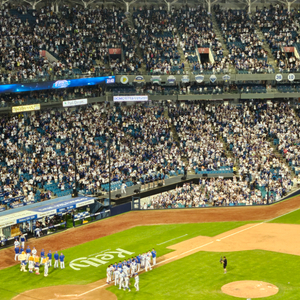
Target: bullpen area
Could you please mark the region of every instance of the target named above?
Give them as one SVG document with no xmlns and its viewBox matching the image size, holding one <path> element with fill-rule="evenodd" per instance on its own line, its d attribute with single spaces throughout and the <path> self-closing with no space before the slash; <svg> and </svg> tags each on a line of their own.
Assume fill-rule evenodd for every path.
<svg viewBox="0 0 300 300">
<path fill-rule="evenodd" d="M 14 261 L 14 247 L 1 250 L 0 265 L 0 292 L 2 300 L 11 299 L 140 299 L 265 299 L 299 299 L 300 295 L 298 266 L 300 262 L 300 196 L 270 206 L 151 211 L 135 211 L 95 222 L 89 225 L 71 229 L 45 238 L 29 240 L 26 246 L 35 247 L 39 254 L 41 250 L 64 253 L 66 269 L 49 267 L 49 277 L 43 277 L 43 267 L 40 268 L 40 274 L 20 272 L 19 262 Z M 156 266 L 149 272 L 140 271 L 140 291 L 134 289 L 134 278 L 130 279 L 131 293 L 106 282 L 106 270 L 109 265 L 151 250 L 155 248 L 158 257 Z M 227 272 L 225 275 L 219 258 L 225 256 L 228 261 Z"/>
</svg>

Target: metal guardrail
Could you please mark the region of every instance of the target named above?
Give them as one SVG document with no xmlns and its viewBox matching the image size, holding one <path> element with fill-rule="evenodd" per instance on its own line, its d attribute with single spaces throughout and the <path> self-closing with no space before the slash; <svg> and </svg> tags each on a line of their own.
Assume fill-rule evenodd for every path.
<svg viewBox="0 0 300 300">
<path fill-rule="evenodd" d="M 41 232 L 51 229 L 55 229 L 55 232 L 59 229 L 57 228 L 64 225 L 66 230 L 67 222 L 65 222 L 67 221 L 63 222 L 50 226 L 43 228 L 36 228 L 34 231 L 35 237 L 37 238 L 41 237 L 40 234 Z M 47 232 L 47 235 L 52 234 Z"/>
</svg>

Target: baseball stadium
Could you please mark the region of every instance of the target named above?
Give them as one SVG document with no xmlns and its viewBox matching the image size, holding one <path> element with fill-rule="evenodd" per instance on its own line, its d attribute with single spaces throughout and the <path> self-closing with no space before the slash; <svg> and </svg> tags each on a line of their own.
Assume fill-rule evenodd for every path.
<svg viewBox="0 0 300 300">
<path fill-rule="evenodd" d="M 0 0 L 0 285 L 0 300 L 97 300 L 243 299 L 300 300 L 300 277 L 297 267 L 300 262 L 300 47 L 300 2 L 296 0 L 140 0 Z"/>
</svg>

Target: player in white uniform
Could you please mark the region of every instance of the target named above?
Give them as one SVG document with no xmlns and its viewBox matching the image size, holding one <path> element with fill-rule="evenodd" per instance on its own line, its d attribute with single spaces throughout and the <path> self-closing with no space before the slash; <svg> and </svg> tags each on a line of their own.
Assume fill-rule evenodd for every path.
<svg viewBox="0 0 300 300">
<path fill-rule="evenodd" d="M 151 263 L 150 264 L 151 260 L 151 254 L 149 252 L 151 251 L 149 251 L 146 256 L 145 267 L 145 271 L 147 272 L 149 267 L 150 270 L 152 270 Z"/>
<path fill-rule="evenodd" d="M 110 264 L 107 268 L 107 272 L 106 270 L 107 274 L 107 282 L 106 280 L 107 284 L 110 284 L 111 278 L 111 266 Z"/>
<path fill-rule="evenodd" d="M 144 268 L 145 266 L 145 262 L 146 256 L 144 252 L 141 256 L 141 267 Z"/>
<path fill-rule="evenodd" d="M 139 277 L 138 273 L 135 273 L 135 277 L 133 278 L 135 278 L 135 282 L 134 286 L 136 289 L 136 291 L 139 291 Z"/>
<path fill-rule="evenodd" d="M 123 271 L 126 275 L 127 277 L 129 274 L 129 269 L 127 265 L 124 265 L 123 267 Z"/>
<path fill-rule="evenodd" d="M 121 194 L 124 194 L 122 193 L 126 194 L 126 189 L 127 185 L 124 183 L 122 183 L 121 188 Z"/>
<path fill-rule="evenodd" d="M 28 264 L 29 272 L 32 273 L 33 273 L 34 265 L 34 259 L 32 255 L 30 255 L 28 259 Z"/>
<path fill-rule="evenodd" d="M 119 285 L 119 289 L 122 289 L 124 279 L 125 275 L 125 273 L 121 270 L 120 274 Z"/>
<path fill-rule="evenodd" d="M 120 276 L 120 272 L 118 268 L 114 271 L 115 283 L 115 287 L 119 282 Z"/>
<path fill-rule="evenodd" d="M 14 244 L 15 249 L 16 247 L 20 247 L 20 243 L 18 239 L 15 239 Z"/>
<path fill-rule="evenodd" d="M 32 252 L 32 256 L 35 257 L 37 253 L 37 249 L 36 251 L 35 247 L 33 247 Z"/>
<path fill-rule="evenodd" d="M 135 260 L 133 260 L 131 264 L 131 277 L 133 277 L 137 269 L 137 264 Z"/>
<path fill-rule="evenodd" d="M 42 264 L 43 262 L 44 268 L 44 276 L 47 277 L 48 275 L 48 270 L 49 266 L 48 257 L 43 257 Z"/>
<path fill-rule="evenodd" d="M 129 287 L 129 276 L 125 276 L 124 279 L 124 292 L 127 288 L 130 293 L 131 289 Z"/>
</svg>

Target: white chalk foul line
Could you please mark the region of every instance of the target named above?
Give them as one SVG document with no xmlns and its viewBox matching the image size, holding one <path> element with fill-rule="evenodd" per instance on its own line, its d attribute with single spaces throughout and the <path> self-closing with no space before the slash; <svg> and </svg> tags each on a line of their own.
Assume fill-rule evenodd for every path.
<svg viewBox="0 0 300 300">
<path fill-rule="evenodd" d="M 253 228 L 257 226 L 261 225 L 267 222 L 269 222 L 286 215 L 296 211 L 300 209 L 300 208 L 298 208 L 293 211 L 289 212 L 271 219 L 255 224 L 252 226 L 239 231 L 229 235 L 215 241 L 217 241 L 219 241 L 226 238 Z M 164 260 L 157 263 L 157 265 L 173 259 L 177 257 L 204 247 L 213 243 L 214 241 L 212 241 L 210 242 L 205 244 L 189 250 L 187 251 L 172 257 Z M 80 297 L 89 293 L 93 291 L 101 288 L 107 286 L 107 284 L 100 286 L 90 290 L 77 296 L 78 297 Z M 179 237 L 174 239 L 177 239 L 183 237 L 183 236 Z M 165 243 L 171 241 L 170 239 L 169 241 L 163 242 Z M 185 236 L 188 234 L 184 235 Z"/>
<path fill-rule="evenodd" d="M 284 214 L 271 219 L 266 221 L 263 222 L 265 223 L 266 222 L 270 222 L 276 219 L 284 216 L 294 212 L 300 210 L 300 208 L 296 209 L 292 211 L 288 212 Z"/>
<path fill-rule="evenodd" d="M 89 293 L 96 290 L 101 288 L 107 286 L 107 284 L 100 286 L 90 290 L 81 294 L 77 295 L 77 297 L 80 297 Z"/>
<path fill-rule="evenodd" d="M 266 222 L 260 222 L 262 223 L 258 223 L 254 225 L 249 227 L 236 232 L 231 234 L 219 239 L 219 241 L 220 241 L 227 238 L 240 233 L 248 230 L 258 226 L 265 223 Z"/>
<path fill-rule="evenodd" d="M 239 231 L 231 234 L 219 239 L 219 240 L 216 241 L 222 240 L 237 234 L 242 232 L 253 228 L 260 225 L 265 224 L 265 223 L 270 222 L 284 216 L 296 211 L 300 210 L 300 208 L 294 210 L 281 215 L 271 219 L 255 224 L 252 226 Z"/>
<path fill-rule="evenodd" d="M 189 234 L 184 234 L 186 235 L 183 235 L 179 237 L 174 238 L 159 244 L 156 245 L 161 245 L 169 242 L 186 236 Z"/>
</svg>

